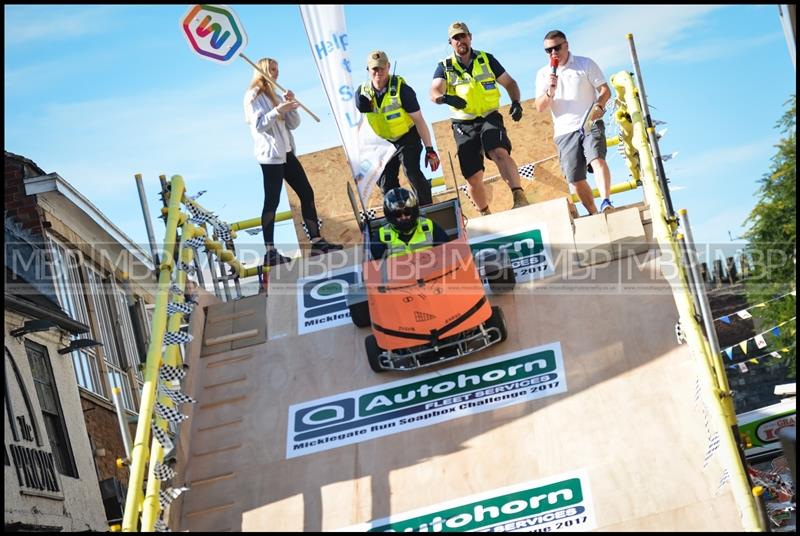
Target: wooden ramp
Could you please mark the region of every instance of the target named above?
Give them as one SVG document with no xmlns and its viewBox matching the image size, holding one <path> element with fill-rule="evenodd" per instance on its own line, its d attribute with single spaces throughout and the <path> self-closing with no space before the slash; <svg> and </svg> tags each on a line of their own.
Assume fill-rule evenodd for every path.
<svg viewBox="0 0 800 536">
<path fill-rule="evenodd" d="M 705 460 L 710 443 L 703 405 L 695 396 L 698 371 L 687 347 L 676 342 L 677 310 L 656 249 L 650 242 L 647 210 L 639 205 L 572 222 L 564 198 L 469 221 L 468 231 L 475 246 L 504 243 L 519 266 L 522 281 L 513 293 L 488 297 L 505 312 L 509 335 L 505 342 L 466 358 L 409 374 L 371 372 L 363 343 L 370 330 L 355 327 L 342 312 L 341 291 L 353 277 L 357 247 L 272 272 L 266 310 L 266 342 L 246 345 L 244 337 L 222 352 L 209 352 L 208 339 L 258 328 L 255 324 L 226 327 L 239 305 L 209 305 L 202 354 L 191 366 L 196 403 L 186 436 L 183 479 L 191 488 L 173 508 L 171 527 L 192 531 L 326 531 L 346 528 L 439 531 L 478 529 L 517 530 L 731 531 L 743 528 L 728 484 L 720 486 L 723 473 L 717 455 Z"/>
</svg>

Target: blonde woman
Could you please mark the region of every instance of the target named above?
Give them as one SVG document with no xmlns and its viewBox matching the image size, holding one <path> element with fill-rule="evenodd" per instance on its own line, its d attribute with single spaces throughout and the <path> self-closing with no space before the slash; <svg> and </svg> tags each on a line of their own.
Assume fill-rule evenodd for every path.
<svg viewBox="0 0 800 536">
<path fill-rule="evenodd" d="M 288 91 L 280 97 L 275 93 L 275 89 L 258 70 L 254 69 L 253 77 L 244 98 L 245 117 L 254 141 L 254 153 L 262 169 L 265 198 L 262 213 L 261 222 L 266 251 L 264 265 L 271 266 L 287 262 L 289 258 L 280 254 L 274 246 L 274 232 L 275 218 L 284 179 L 299 197 L 303 222 L 311 241 L 311 255 L 323 254 L 330 251 L 342 249 L 342 245 L 332 244 L 321 237 L 313 190 L 301 164 L 294 154 L 296 147 L 291 131 L 300 125 L 299 106 L 292 91 Z M 277 60 L 262 57 L 257 64 L 261 70 L 268 72 L 272 80 L 277 80 L 279 73 Z"/>
</svg>

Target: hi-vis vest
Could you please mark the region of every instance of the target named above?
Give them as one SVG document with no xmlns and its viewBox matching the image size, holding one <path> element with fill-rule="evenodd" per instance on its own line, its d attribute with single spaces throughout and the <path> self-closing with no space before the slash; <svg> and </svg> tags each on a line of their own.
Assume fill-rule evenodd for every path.
<svg viewBox="0 0 800 536">
<path fill-rule="evenodd" d="M 500 94 L 495 75 L 491 69 L 486 53 L 475 50 L 477 55 L 473 61 L 471 73 L 465 72 L 459 63 L 455 54 L 441 61 L 445 69 L 447 95 L 456 95 L 464 99 L 468 103 L 464 109 L 458 109 L 451 106 L 452 119 L 473 119 L 477 117 L 484 117 L 499 108 Z"/>
<path fill-rule="evenodd" d="M 433 243 L 433 227 L 432 222 L 429 218 L 420 217 L 413 235 L 407 244 L 401 240 L 397 231 L 389 225 L 384 226 L 379 229 L 379 238 L 382 243 L 386 244 L 387 248 L 387 258 L 393 256 L 425 250 L 431 248 Z"/>
<path fill-rule="evenodd" d="M 370 82 L 363 83 L 361 93 L 370 98 L 373 103 L 373 108 L 378 111 L 366 113 L 367 121 L 377 135 L 390 141 L 395 141 L 407 133 L 414 123 L 408 113 L 403 109 L 400 94 L 400 88 L 404 82 L 403 77 L 391 76 L 389 81 L 387 93 L 383 98 L 383 107 L 378 107 L 374 88 Z"/>
</svg>

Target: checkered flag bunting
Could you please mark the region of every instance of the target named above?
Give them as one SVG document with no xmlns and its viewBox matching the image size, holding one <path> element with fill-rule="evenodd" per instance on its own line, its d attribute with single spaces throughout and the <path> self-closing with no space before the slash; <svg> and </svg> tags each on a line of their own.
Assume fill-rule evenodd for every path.
<svg viewBox="0 0 800 536">
<path fill-rule="evenodd" d="M 178 287 L 176 283 L 172 283 L 169 288 L 169 292 L 173 294 L 183 294 L 183 291 Z"/>
<path fill-rule="evenodd" d="M 367 219 L 374 220 L 377 216 L 377 209 L 371 208 L 364 211 L 359 211 L 359 218 L 361 222 L 366 222 Z"/>
<path fill-rule="evenodd" d="M 167 304 L 167 314 L 174 314 L 180 312 L 188 315 L 192 313 L 195 304 L 191 302 L 187 303 L 181 303 L 171 302 Z"/>
<path fill-rule="evenodd" d="M 152 431 L 154 436 L 158 441 L 162 447 L 165 451 L 170 451 L 174 446 L 167 432 L 157 425 L 155 421 L 152 421 L 151 426 Z"/>
<path fill-rule="evenodd" d="M 159 376 L 162 381 L 166 382 L 178 380 L 183 379 L 186 375 L 186 370 L 182 368 L 178 368 L 167 365 L 162 365 L 159 372 Z"/>
<path fill-rule="evenodd" d="M 171 532 L 171 530 L 163 520 L 159 518 L 155 521 L 154 526 L 156 532 Z"/>
<path fill-rule="evenodd" d="M 206 190 L 202 190 L 197 193 L 197 194 L 190 196 L 189 197 L 190 199 L 195 200 L 197 199 L 205 193 L 208 191 Z"/>
<path fill-rule="evenodd" d="M 156 462 L 153 473 L 155 477 L 159 480 L 164 481 L 169 480 L 176 476 L 176 471 L 170 467 L 160 462 Z"/>
<path fill-rule="evenodd" d="M 205 246 L 205 237 L 201 236 L 197 236 L 184 242 L 185 245 L 194 249 L 197 249 Z"/>
<path fill-rule="evenodd" d="M 534 170 L 535 164 L 532 163 L 521 166 L 518 171 L 521 178 L 525 178 L 530 180 L 534 180 Z"/>
<path fill-rule="evenodd" d="M 182 344 L 191 342 L 193 340 L 193 336 L 186 332 L 180 331 L 175 332 L 165 332 L 163 342 L 166 345 Z"/>
<path fill-rule="evenodd" d="M 730 480 L 730 474 L 727 469 L 724 469 L 719 483 L 717 488 L 715 491 L 715 495 L 718 495 L 721 490 L 726 483 Z"/>
<path fill-rule="evenodd" d="M 165 419 L 170 422 L 179 423 L 188 418 L 188 416 L 182 414 L 178 411 L 172 408 L 167 407 L 163 405 L 159 402 L 156 402 L 155 407 L 155 411 L 157 415 Z"/>
<path fill-rule="evenodd" d="M 178 390 L 170 389 L 166 387 L 160 387 L 160 392 L 169 398 L 177 404 L 188 403 L 195 403 L 196 401 L 191 397 L 185 394 Z"/>
<path fill-rule="evenodd" d="M 186 487 L 172 488 L 171 487 L 164 490 L 159 491 L 159 501 L 162 508 L 163 509 L 170 505 L 173 501 L 185 491 L 187 491 L 191 488 Z"/>
</svg>

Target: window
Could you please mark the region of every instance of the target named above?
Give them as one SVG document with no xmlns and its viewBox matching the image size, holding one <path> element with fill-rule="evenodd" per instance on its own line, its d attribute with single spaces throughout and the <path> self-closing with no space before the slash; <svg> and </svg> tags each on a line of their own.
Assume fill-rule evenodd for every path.
<svg viewBox="0 0 800 536">
<path fill-rule="evenodd" d="M 47 350 L 45 347 L 26 339 L 25 345 L 35 386 L 52 452 L 59 472 L 67 476 L 77 478 L 78 474 L 71 447 Z"/>
<path fill-rule="evenodd" d="M 66 314 L 78 321 L 91 326 L 85 300 L 85 295 L 81 281 L 79 264 L 75 254 L 49 235 L 53 260 L 53 279 L 59 301 Z M 103 385 L 100 379 L 96 348 L 74 350 L 71 354 L 79 386 L 98 395 L 105 397 Z M 73 338 L 91 338 L 91 333 L 73 336 Z"/>
</svg>

